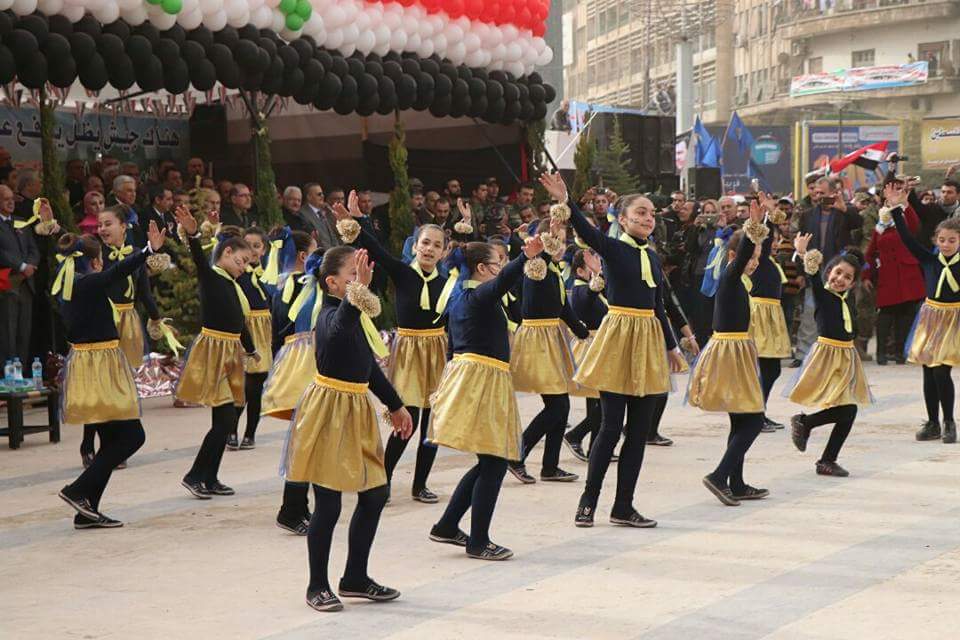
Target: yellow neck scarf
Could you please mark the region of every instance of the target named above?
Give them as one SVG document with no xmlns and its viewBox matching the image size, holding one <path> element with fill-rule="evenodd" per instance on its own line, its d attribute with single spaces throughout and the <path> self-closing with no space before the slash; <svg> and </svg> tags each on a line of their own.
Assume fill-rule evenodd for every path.
<svg viewBox="0 0 960 640">
<path fill-rule="evenodd" d="M 283 245 L 283 240 L 279 239 L 270 241 L 270 249 L 268 255 L 267 266 L 261 278 L 262 282 L 274 286 L 278 285 L 280 275 L 279 266 L 280 251 Z"/>
<path fill-rule="evenodd" d="M 619 240 L 632 247 L 636 248 L 640 252 L 641 272 L 641 277 L 644 283 L 650 288 L 656 288 L 656 283 L 653 276 L 651 261 L 648 252 L 650 248 L 648 243 L 639 244 L 628 234 L 625 233 L 620 236 Z"/>
<path fill-rule="evenodd" d="M 245 317 L 250 315 L 250 305 L 242 289 L 235 279 L 226 271 L 222 268 L 214 265 L 213 270 L 215 273 L 231 282 L 235 288 L 236 293 Z"/>
<path fill-rule="evenodd" d="M 842 314 L 844 325 L 844 329 L 848 334 L 853 332 L 852 316 L 851 311 L 847 302 L 847 297 L 849 292 L 839 293 L 826 286 L 825 289 L 840 299 Z"/>
<path fill-rule="evenodd" d="M 561 270 L 557 264 L 551 261 L 549 264 L 549 270 L 556 274 L 560 295 L 561 305 L 565 304 L 566 300 L 566 292 L 564 284 L 564 279 Z"/>
<path fill-rule="evenodd" d="M 40 221 L 39 216 L 35 213 L 29 218 L 25 220 L 14 220 L 14 228 L 18 230 L 25 228 L 35 223 Z"/>
<path fill-rule="evenodd" d="M 297 276 L 301 275 L 301 272 L 290 272 L 287 276 L 284 282 L 281 299 L 285 304 L 289 304 L 292 300 L 297 278 Z"/>
<path fill-rule="evenodd" d="M 110 252 L 107 254 L 109 259 L 114 262 L 119 262 L 132 253 L 134 249 L 129 244 L 120 248 L 114 247 L 110 247 Z M 124 297 L 131 301 L 134 297 L 135 291 L 132 275 L 127 277 L 128 286 L 126 292 L 124 293 Z"/>
<path fill-rule="evenodd" d="M 428 283 L 436 279 L 439 275 L 438 269 L 435 268 L 429 275 L 424 275 L 423 271 L 416 259 L 415 259 L 410 265 L 413 271 L 418 274 L 422 281 L 422 285 L 419 304 L 421 309 L 426 310 L 430 310 L 430 300 Z"/>
<path fill-rule="evenodd" d="M 300 312 L 309 299 L 312 294 L 316 291 L 316 296 L 311 313 L 311 321 L 310 326 L 311 330 L 315 328 L 317 319 L 321 308 L 324 295 L 322 289 L 318 287 L 314 276 L 307 275 L 300 280 L 304 285 L 288 311 L 288 319 L 295 322 Z"/>
<path fill-rule="evenodd" d="M 938 283 L 935 297 L 940 298 L 943 286 L 945 282 L 955 294 L 960 290 L 960 286 L 950 267 L 960 262 L 960 253 L 955 253 L 949 260 L 939 253 L 938 257 L 939 261 L 943 266 Z"/>
<path fill-rule="evenodd" d="M 376 357 L 383 358 L 389 354 L 389 350 L 381 338 L 379 333 L 372 319 L 366 314 L 361 311 L 360 318 L 360 324 L 368 344 Z"/>
<path fill-rule="evenodd" d="M 714 255 L 713 259 L 706 266 L 707 269 L 712 269 L 714 279 L 719 280 L 724 263 L 725 251 L 720 250 L 724 245 L 722 238 L 714 238 L 713 244 L 717 250 Z"/>
<path fill-rule="evenodd" d="M 76 251 L 68 255 L 58 254 L 55 257 L 56 261 L 62 265 L 55 278 L 51 290 L 52 295 L 56 295 L 62 291 L 62 299 L 68 301 L 72 299 L 72 294 L 75 275 L 75 259 L 83 256 L 82 252 Z"/>
<path fill-rule="evenodd" d="M 753 287 L 753 283 L 751 278 L 745 274 L 741 274 L 740 279 L 748 294 L 752 291 Z"/>
<path fill-rule="evenodd" d="M 784 271 L 778 262 L 771 256 L 767 257 L 775 267 L 779 273 L 780 279 L 781 284 L 786 284 L 788 280 L 786 276 Z"/>
<path fill-rule="evenodd" d="M 459 270 L 454 268 L 449 271 L 447 280 L 442 290 L 436 306 L 437 317 L 434 321 L 435 324 L 444 313 L 457 281 L 459 274 Z"/>
<path fill-rule="evenodd" d="M 501 303 L 500 307 L 506 321 L 508 330 L 512 332 L 516 331 L 518 324 L 510 319 L 507 309 L 508 302 L 512 296 L 509 292 L 501 298 Z M 479 281 L 471 280 L 467 280 L 463 282 L 463 289 L 475 289 L 481 284 Z"/>
<path fill-rule="evenodd" d="M 264 299 L 266 301 L 267 296 L 261 287 L 258 275 L 263 273 L 263 268 L 259 265 L 255 267 L 248 265 L 245 271 L 251 275 L 251 281 L 253 285 Z"/>
<path fill-rule="evenodd" d="M 589 283 L 581 279 L 577 278 L 574 282 L 573 287 L 583 286 L 589 286 Z M 603 294 L 598 292 L 598 296 L 605 306 L 609 307 L 609 303 Z"/>
</svg>

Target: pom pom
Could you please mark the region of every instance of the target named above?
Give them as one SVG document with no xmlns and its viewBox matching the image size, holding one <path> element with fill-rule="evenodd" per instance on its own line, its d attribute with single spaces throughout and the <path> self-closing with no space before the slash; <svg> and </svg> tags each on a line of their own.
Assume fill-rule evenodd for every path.
<svg viewBox="0 0 960 640">
<path fill-rule="evenodd" d="M 892 213 L 892 208 L 888 207 L 884 207 L 879 210 L 879 222 L 884 225 L 888 225 L 893 222 Z"/>
<path fill-rule="evenodd" d="M 527 261 L 524 266 L 524 275 L 534 281 L 542 281 L 546 277 L 547 271 L 547 264 L 542 258 L 538 257 Z"/>
<path fill-rule="evenodd" d="M 571 216 L 571 211 L 569 207 L 566 203 L 558 203 L 550 206 L 550 215 L 553 220 L 563 223 L 567 222 Z"/>
<path fill-rule="evenodd" d="M 472 234 L 474 230 L 472 226 L 464 221 L 459 221 L 454 224 L 454 231 L 459 234 Z"/>
<path fill-rule="evenodd" d="M 61 228 L 55 220 L 49 220 L 37 223 L 34 227 L 35 234 L 41 236 L 49 236 L 57 233 Z"/>
<path fill-rule="evenodd" d="M 150 319 L 147 323 L 147 333 L 152 340 L 160 340 L 163 336 L 162 326 L 164 322 L 160 319 Z"/>
<path fill-rule="evenodd" d="M 823 254 L 818 250 L 814 249 L 806 252 L 803 258 L 805 272 L 809 275 L 814 275 L 818 273 L 823 260 Z"/>
<path fill-rule="evenodd" d="M 205 219 L 200 225 L 199 230 L 202 238 L 207 240 L 216 236 L 220 229 L 220 225 L 215 225 L 209 221 Z"/>
<path fill-rule="evenodd" d="M 353 243 L 360 234 L 361 228 L 358 222 L 351 218 L 339 220 L 336 224 L 337 231 L 344 243 L 349 244 Z"/>
<path fill-rule="evenodd" d="M 744 234 L 756 245 L 760 245 L 768 237 L 770 230 L 766 224 L 751 219 L 746 221 L 743 226 Z"/>
<path fill-rule="evenodd" d="M 347 284 L 347 301 L 352 305 L 371 318 L 379 316 L 381 312 L 381 304 L 379 298 L 364 285 L 358 281 L 353 281 Z"/>
<path fill-rule="evenodd" d="M 163 253 L 156 253 L 147 257 L 146 264 L 150 275 L 155 275 L 172 268 L 171 258 L 169 254 Z"/>
<path fill-rule="evenodd" d="M 605 288 L 605 280 L 602 275 L 596 274 L 590 279 L 589 284 L 589 289 L 594 292 L 602 292 Z"/>
<path fill-rule="evenodd" d="M 544 245 L 544 249 L 549 255 L 554 256 L 562 252 L 565 248 L 564 243 L 550 232 L 542 232 L 539 236 Z"/>
<path fill-rule="evenodd" d="M 526 241 L 529 237 L 530 239 L 530 235 L 524 227 L 526 226 L 522 224 L 521 228 L 518 229 L 517 233 L 521 240 Z"/>
<path fill-rule="evenodd" d="M 775 208 L 768 213 L 768 218 L 771 223 L 779 225 L 787 221 L 787 217 L 786 213 L 779 209 Z"/>
</svg>

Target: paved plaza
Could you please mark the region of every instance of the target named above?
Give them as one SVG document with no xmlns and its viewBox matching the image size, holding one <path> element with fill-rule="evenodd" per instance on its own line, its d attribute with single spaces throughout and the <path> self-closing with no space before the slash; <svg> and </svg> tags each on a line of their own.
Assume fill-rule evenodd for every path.
<svg viewBox="0 0 960 640">
<path fill-rule="evenodd" d="M 274 526 L 282 485 L 276 474 L 286 424 L 269 418 L 261 424 L 256 451 L 226 452 L 220 476 L 238 495 L 204 502 L 190 498 L 179 484 L 209 423 L 208 409 L 173 409 L 169 398 L 144 402 L 147 443 L 113 479 L 102 502 L 104 512 L 127 523 L 117 530 L 74 531 L 71 511 L 55 494 L 80 472 L 80 427 L 64 426 L 62 443 L 48 444 L 45 434 L 28 436 L 20 450 L 0 449 L 0 639 L 31 640 L 83 638 L 192 640 L 295 639 L 636 639 L 948 639 L 960 634 L 960 445 L 914 442 L 913 435 L 923 415 L 918 367 L 866 365 L 877 404 L 862 411 L 839 461 L 852 473 L 847 480 L 815 476 L 814 463 L 826 442 L 827 426 L 815 431 L 806 454 L 796 452 L 785 431 L 761 435 L 747 458 L 746 481 L 772 490 L 770 499 L 733 508 L 722 506 L 700 483 L 719 457 L 726 434 L 726 418 L 681 406 L 682 392 L 672 395 L 661 432 L 676 440 L 674 448 L 648 448 L 635 502 L 638 510 L 660 522 L 655 530 L 632 530 L 607 524 L 616 474 L 610 469 L 594 529 L 577 529 L 571 524 L 587 466 L 563 452 L 561 466 L 582 476 L 578 483 L 521 485 L 508 474 L 494 519 L 492 538 L 517 552 L 508 563 L 488 563 L 467 559 L 459 549 L 429 542 L 427 533 L 472 457 L 442 450 L 428 485 L 442 497 L 440 505 L 423 505 L 409 500 L 414 447 L 409 447 L 394 479 L 393 501 L 386 507 L 371 559 L 371 576 L 402 591 L 401 600 L 385 604 L 347 602 L 343 613 L 316 613 L 304 603 L 307 573 L 305 541 Z M 352 497 L 346 497 L 332 557 L 332 582 L 343 567 Z M 770 415 L 783 423 L 797 410 L 779 395 L 792 370 L 787 370 L 774 392 Z M 521 397 L 524 423 L 540 408 L 538 397 Z M 583 401 L 575 398 L 571 424 L 583 417 Z M 532 473 L 539 474 L 539 449 L 528 464 Z"/>
</svg>

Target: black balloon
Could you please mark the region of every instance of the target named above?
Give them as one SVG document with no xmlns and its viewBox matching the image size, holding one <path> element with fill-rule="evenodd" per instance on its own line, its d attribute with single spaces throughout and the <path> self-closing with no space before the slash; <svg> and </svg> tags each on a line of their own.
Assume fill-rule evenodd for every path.
<svg viewBox="0 0 960 640">
<path fill-rule="evenodd" d="M 529 84 L 533 85 L 534 84 L 543 84 L 543 80 L 541 75 L 537 72 L 533 72 L 527 76 L 527 80 Z"/>
<path fill-rule="evenodd" d="M 304 81 L 304 74 L 302 69 L 298 68 L 293 69 L 285 72 L 281 91 L 281 95 L 287 96 L 291 96 L 298 92 L 303 87 Z"/>
<path fill-rule="evenodd" d="M 217 43 L 208 48 L 206 52 L 206 57 L 217 69 L 218 73 L 223 69 L 230 66 L 235 66 L 233 54 L 226 45 Z"/>
<path fill-rule="evenodd" d="M 121 41 L 126 42 L 131 34 L 131 28 L 122 20 L 118 20 L 114 22 L 103 26 L 102 31 L 105 33 L 116 35 Z"/>
<path fill-rule="evenodd" d="M 472 103 L 470 96 L 457 96 L 455 95 L 452 100 L 451 115 L 454 113 L 458 113 L 458 117 L 464 115 L 470 107 Z"/>
<path fill-rule="evenodd" d="M 435 82 L 432 76 L 424 72 L 420 72 L 417 78 L 418 90 L 420 94 L 427 92 L 433 93 L 435 88 Z"/>
<path fill-rule="evenodd" d="M 507 77 L 505 72 L 501 70 L 494 70 L 489 73 L 489 79 L 504 83 L 508 82 Z"/>
<path fill-rule="evenodd" d="M 394 83 L 397 96 L 397 105 L 399 109 L 404 110 L 412 107 L 417 98 L 417 84 L 413 77 L 406 74 L 403 74 L 398 82 Z"/>
<path fill-rule="evenodd" d="M 42 45 L 49 34 L 49 28 L 46 19 L 37 14 L 21 17 L 17 23 L 17 28 L 25 30 L 31 33 L 37 39 L 38 44 Z"/>
<path fill-rule="evenodd" d="M 115 88 L 121 90 L 129 89 L 135 83 L 135 75 L 133 63 L 129 57 L 125 55 L 121 55 L 114 58 L 106 58 L 107 62 L 108 79 L 111 85 Z"/>
<path fill-rule="evenodd" d="M 74 32 L 73 25 L 66 16 L 56 14 L 47 17 L 49 33 L 58 33 L 63 36 L 67 37 Z M 3 13 L 3 18 L 0 18 L 0 35 L 3 35 L 12 28 L 12 22 L 8 14 Z M 5 21 L 6 27 L 3 25 Z"/>
<path fill-rule="evenodd" d="M 72 56 L 81 67 L 92 55 L 96 54 L 96 44 L 93 38 L 89 34 L 82 32 L 75 32 L 69 36 L 69 42 Z"/>
<path fill-rule="evenodd" d="M 153 53 L 153 49 L 151 43 L 145 36 L 139 35 L 131 35 L 126 42 L 126 52 L 134 62 L 136 64 L 140 64 L 146 61 Z"/>
<path fill-rule="evenodd" d="M 74 24 L 74 31 L 85 33 L 95 38 L 101 34 L 101 27 L 98 21 L 91 14 L 85 14 L 78 22 Z"/>
<path fill-rule="evenodd" d="M 70 44 L 66 37 L 58 33 L 50 33 L 42 47 L 45 56 L 50 60 L 63 57 L 71 57 L 71 49 Z"/>
<path fill-rule="evenodd" d="M 145 63 L 138 65 L 135 68 L 137 83 L 141 90 L 148 91 L 157 91 L 163 88 L 163 64 L 158 56 L 154 55 Z"/>
<path fill-rule="evenodd" d="M 520 92 L 515 83 L 510 83 L 508 82 L 503 84 L 504 95 L 503 97 L 505 102 L 512 102 L 516 101 L 520 99 Z"/>
<path fill-rule="evenodd" d="M 471 71 L 468 67 L 460 65 L 462 66 L 457 67 L 457 72 L 459 77 L 464 80 L 468 82 L 473 77 Z"/>
<path fill-rule="evenodd" d="M 318 60 L 311 58 L 307 62 L 302 68 L 304 75 L 304 85 L 314 86 L 315 87 L 325 75 L 325 71 L 323 66 Z M 313 102 L 313 97 L 307 102 Z"/>
<path fill-rule="evenodd" d="M 330 71 L 333 66 L 333 61 L 334 59 L 328 51 L 320 49 L 317 49 L 314 57 L 321 63 L 326 71 Z"/>
<path fill-rule="evenodd" d="M 0 44 L 0 84 L 5 84 L 11 81 L 15 76 L 17 69 L 16 61 L 10 49 Z"/>
<path fill-rule="evenodd" d="M 513 102 L 506 105 L 504 112 L 503 119 L 513 121 L 511 120 L 515 120 L 519 117 L 521 109 L 521 102 Z"/>
<path fill-rule="evenodd" d="M 265 37 L 261 37 L 259 40 L 259 46 L 267 51 L 271 58 L 277 54 L 277 46 L 275 42 L 269 38 Z"/>
<path fill-rule="evenodd" d="M 263 82 L 263 73 L 258 72 L 250 73 L 245 73 L 241 72 L 241 85 L 244 89 L 252 91 L 259 90 Z"/>
<path fill-rule="evenodd" d="M 473 78 L 469 80 L 470 95 L 472 99 L 478 98 L 487 94 L 487 86 L 484 80 L 477 78 Z"/>
<path fill-rule="evenodd" d="M 232 55 L 243 69 L 249 71 L 254 71 L 258 69 L 259 61 L 258 55 L 260 50 L 254 43 L 248 40 L 238 40 L 232 48 Z"/>
<path fill-rule="evenodd" d="M 473 99 L 471 108 L 466 115 L 473 117 L 481 117 L 486 113 L 489 107 L 489 102 L 486 96 L 482 96 L 474 101 Z"/>
<path fill-rule="evenodd" d="M 99 53 L 103 56 L 106 61 L 111 61 L 121 56 L 125 56 L 124 44 L 122 40 L 114 34 L 106 33 L 102 33 L 97 40 L 97 48 Z"/>
<path fill-rule="evenodd" d="M 552 85 L 546 84 L 542 86 L 544 86 L 545 96 L 545 103 L 551 103 L 555 100 L 556 96 L 556 90 Z"/>
<path fill-rule="evenodd" d="M 273 59 L 267 51 L 261 48 L 257 48 L 257 62 L 254 70 L 258 73 L 264 74 L 270 69 Z"/>
<path fill-rule="evenodd" d="M 187 33 L 187 39 L 200 43 L 205 50 L 214 44 L 214 38 L 212 33 L 206 26 L 200 26 Z"/>
<path fill-rule="evenodd" d="M 186 39 L 186 31 L 179 24 L 175 24 L 173 27 L 161 33 L 161 37 L 173 40 L 178 46 L 182 46 Z"/>
<path fill-rule="evenodd" d="M 285 70 L 288 71 L 300 66 L 300 57 L 296 50 L 290 46 L 286 45 L 282 45 L 278 47 L 278 54 L 284 65 Z"/>
<path fill-rule="evenodd" d="M 452 104 L 452 100 L 451 95 L 443 98 L 437 98 L 429 107 L 430 113 L 436 117 L 445 117 L 449 115 Z"/>
<path fill-rule="evenodd" d="M 189 70 L 191 83 L 197 90 L 204 91 L 211 90 L 216 84 L 218 74 L 215 65 L 209 60 L 203 60 L 198 63 L 190 66 Z"/>
<path fill-rule="evenodd" d="M 107 84 L 108 78 L 105 64 L 103 58 L 98 53 L 94 53 L 78 70 L 78 76 L 83 86 L 88 89 L 95 91 L 99 91 Z"/>
<path fill-rule="evenodd" d="M 344 58 L 340 56 L 334 56 L 332 60 L 330 68 L 335 74 L 342 78 L 346 76 L 350 73 L 349 66 Z"/>
<path fill-rule="evenodd" d="M 419 91 L 413 106 L 414 110 L 421 111 L 427 110 L 436 99 L 435 94 L 433 90 L 426 90 L 421 92 Z M 445 99 L 449 100 L 450 96 L 448 95 Z"/>
<path fill-rule="evenodd" d="M 75 60 L 71 57 L 67 57 L 48 62 L 48 70 L 49 82 L 55 86 L 61 88 L 69 88 L 75 81 L 77 77 L 77 66 Z"/>
<path fill-rule="evenodd" d="M 47 59 L 41 54 L 37 53 L 32 57 L 29 65 L 21 65 L 18 69 L 18 79 L 24 86 L 30 89 L 39 89 L 43 87 L 48 79 Z"/>
<path fill-rule="evenodd" d="M 453 83 L 449 77 L 442 73 L 438 73 L 435 78 L 435 95 L 439 97 L 450 95 L 453 87 Z"/>
<path fill-rule="evenodd" d="M 192 40 L 186 40 L 180 47 L 180 57 L 189 65 L 197 64 L 201 60 L 206 59 L 207 55 L 205 50 L 201 44 Z"/>
<path fill-rule="evenodd" d="M 160 33 L 158 29 L 149 22 L 145 22 L 134 28 L 132 32 L 135 34 L 141 35 L 147 38 L 150 42 L 152 47 L 156 47 L 160 39 Z"/>
<path fill-rule="evenodd" d="M 529 120 L 532 116 L 534 112 L 534 104 L 529 101 L 524 101 L 520 103 L 521 107 L 519 117 L 522 120 Z"/>
<path fill-rule="evenodd" d="M 300 66 L 305 66 L 314 56 L 315 47 L 312 43 L 301 37 L 292 41 L 289 46 L 298 54 Z M 306 102 L 312 102 L 312 98 Z"/>
<path fill-rule="evenodd" d="M 4 39 L 4 43 L 11 49 L 21 66 L 28 66 L 33 57 L 39 53 L 39 45 L 35 36 L 30 32 L 23 29 L 16 28 Z"/>
<path fill-rule="evenodd" d="M 542 119 L 546 116 L 547 112 L 547 107 L 545 103 L 538 103 L 534 105 L 534 110 L 532 116 L 532 120 L 538 120 Z"/>
<path fill-rule="evenodd" d="M 365 74 L 364 63 L 355 57 L 346 58 L 346 62 L 350 73 L 354 78 L 358 80 Z"/>
<path fill-rule="evenodd" d="M 528 89 L 529 93 L 530 100 L 533 102 L 546 102 L 546 92 L 542 84 L 530 84 Z"/>
<path fill-rule="evenodd" d="M 414 59 L 407 58 L 402 61 L 401 65 L 403 72 L 411 75 L 415 77 L 419 75 L 421 69 L 420 65 L 418 61 Z"/>
<path fill-rule="evenodd" d="M 395 61 L 387 60 L 382 63 L 383 74 L 391 79 L 395 82 L 398 82 L 404 74 L 403 73 L 401 65 Z"/>
<path fill-rule="evenodd" d="M 307 106 L 313 103 L 318 93 L 318 89 L 317 85 L 309 85 L 305 84 L 300 90 L 293 94 L 293 97 L 296 103 L 305 106 Z"/>
<path fill-rule="evenodd" d="M 181 54 L 179 45 L 171 39 L 161 38 L 154 48 L 154 53 L 164 65 L 172 65 L 176 60 L 180 59 Z M 76 45 L 71 39 L 71 44 L 75 47 Z"/>
<path fill-rule="evenodd" d="M 214 42 L 225 45 L 232 49 L 241 40 L 237 29 L 228 25 L 221 30 L 214 33 Z"/>
<path fill-rule="evenodd" d="M 250 40 L 258 43 L 260 37 L 260 33 L 256 26 L 252 24 L 247 24 L 239 29 L 238 34 L 241 39 Z"/>
<path fill-rule="evenodd" d="M 354 112 L 358 105 L 358 98 L 355 92 L 350 95 L 345 91 L 340 94 L 334 104 L 334 110 L 341 115 L 348 115 Z M 347 78 L 344 78 L 344 83 L 346 87 Z M 353 79 L 351 75 L 348 79 Z"/>
<path fill-rule="evenodd" d="M 453 99 L 456 100 L 469 96 L 470 92 L 468 83 L 462 79 L 458 79 L 453 83 L 452 92 Z"/>
<path fill-rule="evenodd" d="M 495 122 L 500 120 L 506 108 L 506 103 L 504 99 L 494 101 L 490 102 L 488 110 L 485 119 L 492 122 Z"/>
<path fill-rule="evenodd" d="M 382 63 L 378 61 L 374 61 L 368 60 L 365 64 L 364 68 L 366 73 L 370 75 L 379 80 L 384 74 Z"/>
<path fill-rule="evenodd" d="M 183 93 L 189 86 L 189 71 L 186 63 L 182 60 L 178 60 L 175 64 L 164 67 L 164 87 L 168 92 L 176 94 Z"/>
<path fill-rule="evenodd" d="M 364 73 L 358 80 L 358 91 L 362 102 L 365 100 L 371 95 L 378 94 L 379 88 L 376 78 L 369 74 Z"/>
<path fill-rule="evenodd" d="M 433 76 L 437 76 L 440 72 L 440 67 L 438 63 L 432 59 L 428 58 L 420 61 L 421 70 Z"/>
</svg>

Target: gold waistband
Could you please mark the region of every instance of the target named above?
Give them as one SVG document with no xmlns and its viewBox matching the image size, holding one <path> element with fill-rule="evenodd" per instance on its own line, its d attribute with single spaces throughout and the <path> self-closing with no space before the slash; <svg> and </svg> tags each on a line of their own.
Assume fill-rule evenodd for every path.
<svg viewBox="0 0 960 640">
<path fill-rule="evenodd" d="M 240 334 L 224 332 L 204 327 L 201 330 L 201 335 L 213 338 L 235 341 L 240 341 Z"/>
<path fill-rule="evenodd" d="M 119 339 L 115 340 L 89 343 L 78 343 L 70 345 L 74 351 L 83 351 L 104 350 L 118 348 L 119 346 Z"/>
<path fill-rule="evenodd" d="M 498 359 L 478 354 L 468 353 L 464 353 L 462 354 L 455 354 L 453 357 L 454 360 L 464 360 L 493 367 L 502 371 L 509 372 L 510 368 L 509 364 Z"/>
<path fill-rule="evenodd" d="M 781 302 L 779 299 L 771 298 L 759 297 L 755 297 L 751 296 L 750 300 L 759 304 L 774 305 L 780 306 Z"/>
<path fill-rule="evenodd" d="M 926 304 L 939 309 L 960 309 L 960 302 L 947 303 L 943 302 L 936 301 L 926 297 L 925 304 Z"/>
<path fill-rule="evenodd" d="M 710 337 L 711 340 L 744 340 L 749 339 L 749 332 L 714 332 Z"/>
<path fill-rule="evenodd" d="M 653 309 L 642 309 L 610 305 L 608 309 L 608 313 L 616 315 L 623 315 L 635 317 L 642 317 L 647 318 L 654 317 L 655 314 Z"/>
<path fill-rule="evenodd" d="M 437 337 L 445 335 L 445 331 L 442 327 L 426 329 L 417 329 L 398 327 L 397 330 L 397 335 L 405 337 Z"/>
<path fill-rule="evenodd" d="M 842 341 L 821 336 L 817 338 L 818 343 L 841 348 L 853 348 L 854 344 L 853 340 L 847 341 Z"/>
<path fill-rule="evenodd" d="M 369 385 L 368 383 L 358 383 L 345 381 L 317 374 L 315 376 L 315 383 L 319 386 L 327 387 L 342 392 L 347 393 L 362 394 L 367 392 Z"/>
<path fill-rule="evenodd" d="M 520 326 L 537 327 L 558 327 L 560 323 L 560 318 L 548 318 L 546 319 L 523 319 Z"/>
<path fill-rule="evenodd" d="M 306 337 L 312 336 L 312 332 L 299 332 L 286 337 L 284 340 L 284 344 L 289 344 L 297 340 L 302 339 Z"/>
<path fill-rule="evenodd" d="M 115 303 L 114 306 L 118 312 L 126 312 L 131 311 L 135 308 L 133 303 Z"/>
<path fill-rule="evenodd" d="M 271 318 L 271 313 L 269 309 L 258 309 L 256 310 L 251 310 L 248 317 L 253 318 Z"/>
</svg>

